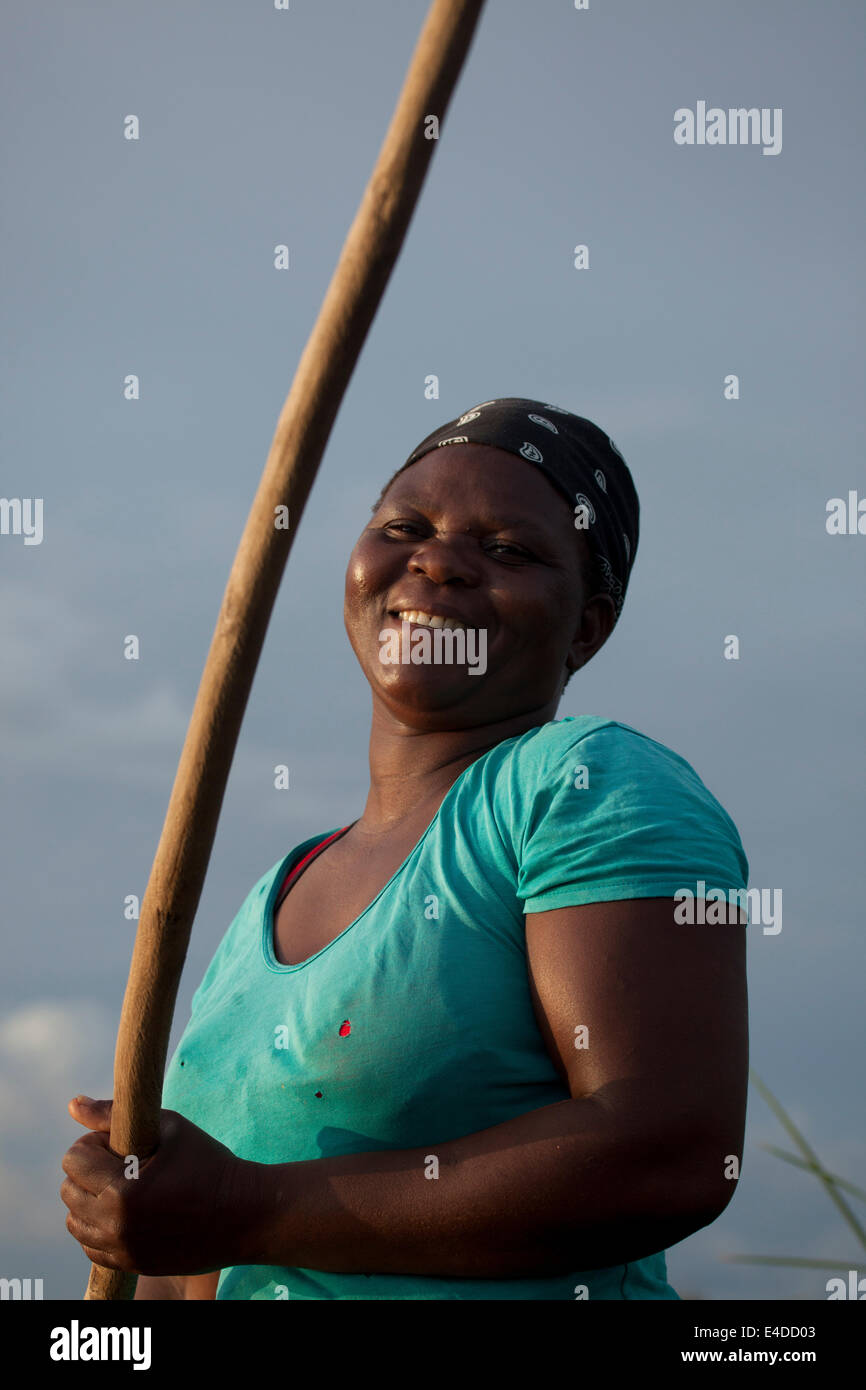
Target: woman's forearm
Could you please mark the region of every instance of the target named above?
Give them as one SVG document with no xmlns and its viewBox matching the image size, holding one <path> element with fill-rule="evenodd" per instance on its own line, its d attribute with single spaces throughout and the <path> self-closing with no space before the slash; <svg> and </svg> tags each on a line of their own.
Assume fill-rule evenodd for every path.
<svg viewBox="0 0 866 1390">
<path fill-rule="evenodd" d="M 594 1098 L 583 1098 L 536 1109 L 504 1124 L 448 1142 L 410 1150 L 363 1153 L 282 1165 L 251 1164 L 249 1241 L 237 1263 L 298 1267 L 343 1273 L 384 1273 L 483 1278 L 531 1277 L 619 1264 L 642 1258 L 680 1240 L 717 1216 L 731 1195 L 723 1180 L 723 1144 L 686 1126 L 684 1133 L 650 1129 L 645 1119 L 627 1124 Z"/>
<path fill-rule="evenodd" d="M 134 1301 L 156 1301 L 179 1300 L 184 1299 L 185 1295 L 182 1289 L 182 1277 L 170 1276 L 154 1276 L 138 1275 L 134 1297 Z"/>
<path fill-rule="evenodd" d="M 139 1275 L 134 1296 L 137 1301 L 195 1300 L 193 1301 L 215 1300 L 220 1270 L 201 1275 L 163 1276 L 151 1276 Z"/>
</svg>

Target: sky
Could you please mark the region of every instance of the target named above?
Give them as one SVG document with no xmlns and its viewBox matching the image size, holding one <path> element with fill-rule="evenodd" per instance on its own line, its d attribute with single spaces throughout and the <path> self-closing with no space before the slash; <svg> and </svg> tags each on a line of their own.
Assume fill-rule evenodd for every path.
<svg viewBox="0 0 866 1390">
<path fill-rule="evenodd" d="M 479 402 L 503 395 L 535 396 L 589 417 L 612 435 L 629 464 L 641 499 L 641 540 L 623 614 L 609 643 L 570 683 L 557 714 L 604 714 L 636 727 L 686 757 L 736 822 L 750 861 L 750 884 L 783 892 L 783 930 L 749 932 L 751 1062 L 833 1173 L 866 1185 L 862 1082 L 863 602 L 865 535 L 827 533 L 828 502 L 866 495 L 864 385 L 863 7 L 847 1 L 614 2 L 488 0 L 405 244 L 341 406 L 285 572 L 243 725 L 175 1012 L 173 1050 L 205 967 L 251 886 L 296 843 L 358 817 L 366 799 L 370 696 L 342 626 L 345 563 L 383 483 L 426 434 Z M 0 980 L 0 1274 L 45 1278 L 45 1298 L 80 1298 L 89 1265 L 65 1227 L 60 1158 L 81 1131 L 65 1111 L 72 1095 L 110 1096 L 113 1045 L 134 934 L 123 899 L 143 894 L 223 588 L 284 400 L 387 126 L 427 6 L 424 0 L 291 0 L 289 8 L 218 0 L 46 4 L 3 7 L 2 497 L 43 500 L 41 537 L 0 533 L 0 793 L 4 968 Z M 828 1271 L 731 1263 L 734 1252 L 825 1259 L 862 1270 L 866 1256 L 814 1178 L 763 1148 L 793 1146 L 757 1089 L 751 1088 L 742 1180 L 722 1217 L 668 1252 L 669 1278 L 683 1298 L 824 1300 Z M 765 110 L 779 144 L 677 144 L 675 111 Z M 289 790 L 274 789 L 274 765 L 290 767 Z M 123 138 L 127 115 L 139 116 L 139 139 Z M 127 635 L 139 636 L 139 660 L 123 656 Z M 139 400 L 124 399 L 127 375 L 139 377 Z M 273 267 L 278 244 L 289 246 L 289 269 Z"/>
</svg>

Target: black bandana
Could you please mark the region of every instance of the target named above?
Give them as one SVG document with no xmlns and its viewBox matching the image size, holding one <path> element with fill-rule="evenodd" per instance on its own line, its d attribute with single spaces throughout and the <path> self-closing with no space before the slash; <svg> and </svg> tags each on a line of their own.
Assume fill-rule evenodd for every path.
<svg viewBox="0 0 866 1390">
<path fill-rule="evenodd" d="M 612 597 L 619 618 L 637 546 L 639 531 L 639 502 L 631 474 L 615 443 L 597 425 L 562 408 L 525 398 L 498 398 L 475 407 L 428 435 L 409 457 L 399 472 L 436 448 L 450 444 L 471 443 L 493 445 L 536 465 L 573 506 L 575 528 L 584 532 L 593 551 L 607 592 Z"/>
</svg>

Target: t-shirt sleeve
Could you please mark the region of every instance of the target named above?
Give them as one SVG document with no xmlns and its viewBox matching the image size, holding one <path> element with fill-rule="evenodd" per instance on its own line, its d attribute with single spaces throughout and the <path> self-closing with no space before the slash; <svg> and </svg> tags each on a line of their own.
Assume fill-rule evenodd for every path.
<svg viewBox="0 0 866 1390">
<path fill-rule="evenodd" d="M 683 888 L 703 897 L 699 884 L 725 892 L 747 887 L 748 862 L 734 822 L 685 759 L 656 741 L 624 725 L 611 722 L 587 733 L 570 734 L 567 725 L 560 743 L 552 741 L 546 758 L 540 759 L 523 797 L 524 822 L 517 836 L 517 892 L 526 913 L 599 901 L 673 895 Z"/>
</svg>

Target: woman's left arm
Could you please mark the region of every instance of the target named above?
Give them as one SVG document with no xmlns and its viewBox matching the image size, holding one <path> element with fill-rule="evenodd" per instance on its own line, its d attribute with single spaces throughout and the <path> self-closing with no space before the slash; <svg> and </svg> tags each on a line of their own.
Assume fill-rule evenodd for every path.
<svg viewBox="0 0 866 1390">
<path fill-rule="evenodd" d="M 174 1273 L 241 1264 L 284 1266 L 347 1273 L 389 1273 L 482 1278 L 530 1277 L 630 1262 L 664 1249 L 715 1219 L 731 1199 L 742 1155 L 748 1067 L 745 925 L 677 925 L 672 897 L 585 904 L 525 916 L 530 988 L 540 1032 L 571 1097 L 478 1133 L 409 1150 L 364 1153 L 279 1165 L 234 1161 L 216 1185 L 227 1212 L 216 1201 L 199 1240 L 194 1219 L 183 1223 L 186 1248 L 161 1249 L 159 1208 L 146 1209 L 145 1184 L 127 1184 L 125 1212 L 132 1235 L 125 1242 L 123 1219 L 93 1245 L 67 1223 L 91 1259 L 157 1274 L 164 1260 Z M 91 1165 L 109 1159 L 104 1145 L 89 1150 L 91 1189 L 102 1181 Z M 87 1229 L 93 1233 L 97 1205 L 90 1192 Z M 163 1196 L 173 1180 L 170 1166 L 160 1174 Z M 190 1182 L 188 1163 L 175 1164 L 180 1180 Z M 201 1147 L 197 1187 L 207 1186 Z M 183 1194 L 172 1192 L 171 1208 L 183 1209 Z M 213 1243 L 223 1226 L 227 1236 L 218 1250 Z"/>
</svg>

